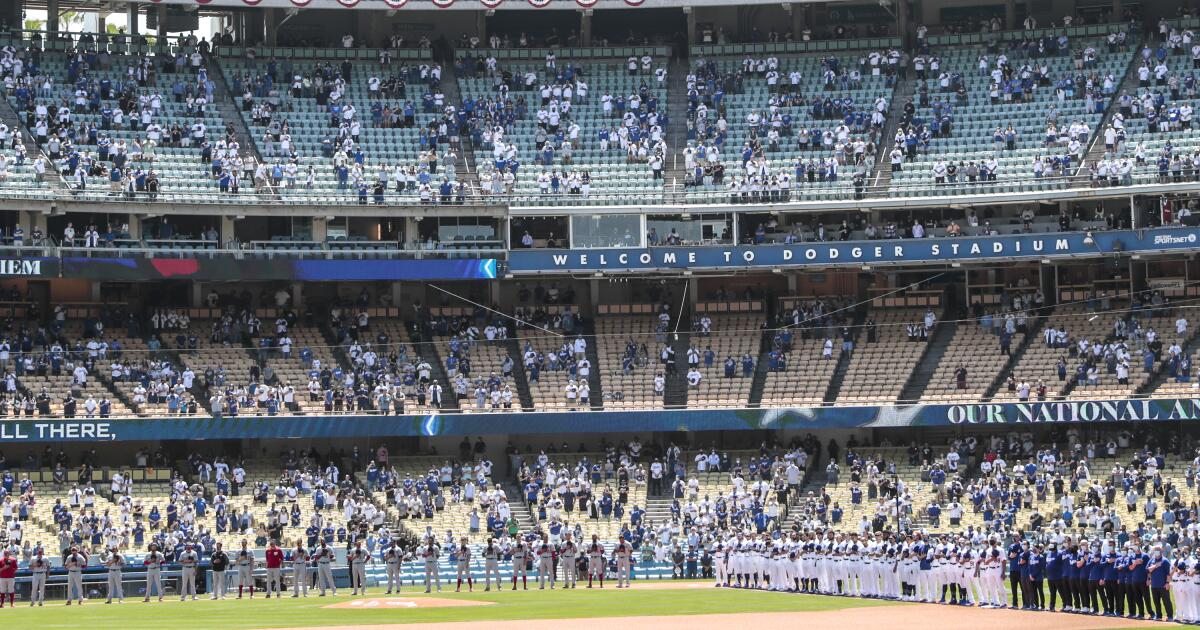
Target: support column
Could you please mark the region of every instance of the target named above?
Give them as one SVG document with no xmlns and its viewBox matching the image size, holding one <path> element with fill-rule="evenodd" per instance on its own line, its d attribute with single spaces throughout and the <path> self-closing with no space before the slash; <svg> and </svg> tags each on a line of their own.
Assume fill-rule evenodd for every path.
<svg viewBox="0 0 1200 630">
<path fill-rule="evenodd" d="M 292 296 L 291 305 L 294 309 L 299 309 L 304 306 L 303 283 L 298 282 L 294 282 L 291 284 L 290 291 Z"/>
<path fill-rule="evenodd" d="M 801 41 L 801 34 L 804 29 L 806 24 L 805 15 L 805 5 L 800 3 L 792 3 L 790 6 L 791 22 L 791 29 L 793 37 L 793 41 Z"/>
<path fill-rule="evenodd" d="M 1112 22 L 1120 21 L 1122 18 L 1123 9 L 1121 0 L 1112 0 L 1112 14 L 1110 17 L 1109 21 Z"/>
<path fill-rule="evenodd" d="M 697 43 L 696 20 L 694 9 L 691 7 L 684 7 L 683 10 L 686 16 L 688 44 L 693 45 Z"/>
<path fill-rule="evenodd" d="M 95 281 L 90 283 L 91 301 L 96 302 L 103 302 L 103 293 L 101 289 L 101 282 Z"/>
<path fill-rule="evenodd" d="M 420 249 L 421 244 L 419 232 L 418 219 L 414 217 L 406 217 L 404 225 L 404 242 L 407 248 L 416 249 Z"/>
<path fill-rule="evenodd" d="M 476 11 L 476 35 L 480 40 L 482 46 L 487 47 L 486 43 L 488 38 L 487 27 L 487 11 Z"/>
<path fill-rule="evenodd" d="M 1016 30 L 1016 0 L 1005 0 L 1005 24 L 1007 30 Z M 1027 5 L 1027 10 L 1029 10 L 1028 3 Z"/>
<path fill-rule="evenodd" d="M 47 0 L 47 19 L 46 28 L 49 33 L 57 33 L 60 27 L 59 18 L 59 0 Z"/>
<path fill-rule="evenodd" d="M 129 2 L 127 5 L 127 13 L 128 33 L 130 36 L 139 34 L 140 26 L 140 17 L 139 4 L 135 2 Z"/>
<path fill-rule="evenodd" d="M 796 273 L 787 273 L 786 276 L 789 295 L 793 296 L 797 295 L 798 287 L 798 278 Z"/>
<path fill-rule="evenodd" d="M 155 9 L 157 22 L 157 34 L 160 41 L 160 45 L 165 45 L 166 39 L 168 33 L 166 25 L 167 13 L 167 9 L 166 5 L 159 4 Z"/>
<path fill-rule="evenodd" d="M 688 298 L 691 304 L 695 304 L 699 302 L 699 280 L 693 277 L 688 284 Z"/>
<path fill-rule="evenodd" d="M 319 243 L 323 243 L 326 241 L 328 233 L 328 224 L 324 216 L 320 217 L 314 217 L 312 220 L 311 237 L 312 241 Z"/>
<path fill-rule="evenodd" d="M 142 219 L 140 215 L 130 214 L 127 220 L 129 237 L 134 240 L 141 240 L 142 236 Z"/>
<path fill-rule="evenodd" d="M 106 22 L 108 13 L 100 10 L 97 14 L 97 32 L 102 33 L 107 33 L 107 26 Z"/>
<path fill-rule="evenodd" d="M 190 295 L 190 308 L 200 308 L 204 306 L 204 299 L 203 282 L 194 282 L 192 285 Z"/>
<path fill-rule="evenodd" d="M 909 40 L 908 36 L 909 28 L 909 8 L 907 0 L 900 0 L 894 4 L 894 9 L 896 13 L 896 25 L 897 31 L 896 35 L 901 39 L 902 46 L 906 46 Z"/>
<path fill-rule="evenodd" d="M 277 9 L 272 8 L 268 8 L 264 10 L 264 17 L 263 21 L 264 27 L 264 34 L 263 41 L 267 47 L 273 47 L 277 45 L 277 34 L 279 18 Z"/>
<path fill-rule="evenodd" d="M 580 45 L 585 46 L 592 46 L 592 19 L 593 11 L 590 9 L 581 10 L 580 39 Z"/>
<path fill-rule="evenodd" d="M 222 215 L 220 219 L 219 234 L 219 241 L 224 247 L 224 244 L 236 241 L 236 225 L 234 217 L 227 215 Z"/>
<path fill-rule="evenodd" d="M 391 302 L 394 307 L 398 308 L 401 306 L 402 292 L 402 282 L 390 282 Z"/>
<path fill-rule="evenodd" d="M 600 291 L 599 280 L 595 279 L 591 279 L 589 282 L 589 294 L 592 311 L 593 313 L 597 311 L 600 300 Z"/>
</svg>

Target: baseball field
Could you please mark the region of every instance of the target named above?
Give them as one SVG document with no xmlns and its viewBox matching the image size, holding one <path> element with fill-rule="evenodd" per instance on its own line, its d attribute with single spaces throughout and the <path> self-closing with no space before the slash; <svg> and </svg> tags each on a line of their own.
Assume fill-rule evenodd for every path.
<svg viewBox="0 0 1200 630">
<path fill-rule="evenodd" d="M 13 630 L 86 627 L 90 630 L 165 629 L 249 629 L 266 628 L 382 630 L 612 630 L 616 628 L 693 629 L 699 627 L 840 629 L 860 627 L 886 627 L 890 630 L 975 627 L 999 623 L 1025 630 L 1077 630 L 1158 627 L 1174 625 L 1099 617 L 904 603 L 862 599 L 713 588 L 706 582 L 637 583 L 631 589 L 592 589 L 455 593 L 452 588 L 427 595 L 417 588 L 388 596 L 378 589 L 364 597 L 347 596 L 270 599 L 258 595 L 252 600 L 142 602 L 139 598 L 107 605 L 101 600 L 90 600 L 82 609 L 55 601 L 41 607 L 19 606 L 0 610 L 0 624 Z"/>
</svg>

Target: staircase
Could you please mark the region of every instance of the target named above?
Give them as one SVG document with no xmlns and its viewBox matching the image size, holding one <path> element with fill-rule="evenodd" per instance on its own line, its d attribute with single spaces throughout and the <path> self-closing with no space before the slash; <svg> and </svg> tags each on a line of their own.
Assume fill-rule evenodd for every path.
<svg viewBox="0 0 1200 630">
<path fill-rule="evenodd" d="M 59 172 L 57 164 L 53 163 L 38 144 L 22 120 L 19 113 L 15 109 L 7 98 L 0 98 L 0 120 L 9 127 L 11 132 L 19 134 L 27 152 L 27 160 L 31 161 L 40 156 L 46 161 L 46 172 L 45 181 L 48 186 L 57 191 L 68 191 L 70 187 Z"/>
<path fill-rule="evenodd" d="M 128 393 L 111 379 L 111 375 L 104 370 L 99 370 L 96 374 L 96 380 L 102 384 L 111 396 L 112 400 L 119 401 L 135 414 L 142 415 L 137 411 L 137 407 Z M 196 400 L 198 408 L 206 408 L 207 399 L 202 404 L 200 400 Z M 82 400 L 79 405 L 82 410 Z"/>
<path fill-rule="evenodd" d="M 602 386 L 601 371 L 601 364 L 597 349 L 594 323 L 592 317 L 582 319 L 582 332 L 589 341 L 586 346 L 585 355 L 591 364 L 591 369 L 588 377 L 590 402 L 592 410 L 602 410 L 604 394 Z"/>
<path fill-rule="evenodd" d="M 220 66 L 217 57 L 211 56 L 208 60 L 210 66 L 208 75 L 214 84 L 214 100 L 223 121 L 232 125 L 233 133 L 243 155 L 249 154 L 253 156 L 258 163 L 263 163 L 263 158 L 251 132 L 239 108 L 237 97 L 242 95 L 234 94 Z"/>
<path fill-rule="evenodd" d="M 528 379 L 524 367 L 522 350 L 516 338 L 509 337 L 505 342 L 505 350 L 514 363 L 513 380 L 516 386 L 520 404 L 523 411 L 534 411 L 534 404 Z"/>
<path fill-rule="evenodd" d="M 1106 148 L 1103 141 L 1104 131 L 1119 110 L 1117 103 L 1118 99 L 1122 92 L 1126 91 L 1132 96 L 1137 96 L 1138 85 L 1136 72 L 1141 55 L 1136 53 L 1131 56 L 1131 60 L 1126 69 L 1124 75 L 1113 96 L 1109 99 L 1102 119 L 1093 130 L 1092 136 L 1089 147 L 1074 176 L 1071 180 L 1072 187 L 1086 187 L 1090 184 L 1089 171 L 1086 166 L 1101 160 L 1105 156 Z"/>
<path fill-rule="evenodd" d="M 1027 331 L 1020 342 L 1015 347 L 1010 349 L 1010 356 L 1002 369 L 997 374 L 983 395 L 982 400 L 986 402 L 991 402 L 1003 386 L 1008 375 L 1012 373 L 1015 367 L 1023 357 L 1030 345 L 1036 339 L 1040 339 L 1039 333 L 1042 329 L 1048 317 L 1052 313 L 1052 309 L 1045 309 L 1041 315 L 1027 321 L 1026 327 Z"/>
<path fill-rule="evenodd" d="M 768 373 L 768 354 L 772 346 L 773 331 L 768 330 L 761 333 L 760 348 L 757 354 L 754 374 L 747 404 L 748 408 L 759 408 L 761 405 Z M 772 317 L 767 321 L 775 321 Z"/>
<path fill-rule="evenodd" d="M 526 532 L 536 529 L 536 524 L 531 511 L 524 498 L 524 494 L 521 489 L 516 483 L 510 482 L 501 484 L 506 496 L 519 499 L 511 500 L 508 504 L 513 516 L 518 522 L 522 532 Z"/>
<path fill-rule="evenodd" d="M 340 342 L 335 331 L 324 320 L 319 326 L 319 330 L 335 361 L 345 370 L 352 369 L 353 362 L 347 352 L 345 345 Z"/>
<path fill-rule="evenodd" d="M 461 133 L 459 146 L 453 147 L 458 156 L 455 168 L 455 181 L 463 182 L 467 184 L 468 189 L 477 189 L 476 162 L 470 137 Z M 456 111 L 462 107 L 462 99 L 458 84 L 454 63 L 445 63 L 443 67 L 441 89 L 445 97 L 445 102 L 455 107 Z M 456 125 L 458 121 L 452 121 L 450 125 Z"/>
<path fill-rule="evenodd" d="M 659 523 L 670 522 L 672 517 L 671 510 L 672 502 L 672 498 L 651 497 L 647 497 L 644 519 L 647 523 Z"/>
<path fill-rule="evenodd" d="M 668 113 L 668 124 L 665 133 L 668 148 L 671 152 L 664 167 L 664 177 L 667 187 L 682 188 L 685 172 L 684 168 L 685 162 L 682 152 L 687 146 L 687 132 L 688 106 L 686 77 L 690 67 L 685 59 L 673 58 L 668 67 L 666 104 Z"/>
<path fill-rule="evenodd" d="M 441 410 L 446 411 L 456 411 L 460 409 L 458 399 L 452 384 L 445 371 L 445 365 L 437 348 L 437 344 L 428 326 L 422 326 L 418 328 L 408 325 L 410 340 L 419 350 L 418 354 L 420 358 L 430 364 L 432 379 L 436 380 L 443 388 Z"/>
<path fill-rule="evenodd" d="M 838 357 L 838 361 L 825 393 L 823 401 L 827 404 L 831 404 L 836 401 L 846 374 L 850 365 L 853 353 L 841 352 Z M 851 326 L 851 330 L 856 349 L 862 326 L 866 317 L 866 310 L 863 306 L 855 309 L 854 316 Z"/>
<path fill-rule="evenodd" d="M 1154 376 L 1135 390 L 1135 397 L 1147 397 L 1162 385 L 1168 382 L 1170 377 L 1166 361 L 1161 361 L 1155 370 Z M 1192 326 L 1187 337 L 1181 345 L 1183 356 L 1193 356 L 1197 348 L 1197 342 L 1200 337 L 1200 327 Z M 1134 375 L 1139 373 L 1134 365 L 1131 365 L 1131 380 Z"/>
<path fill-rule="evenodd" d="M 686 332 L 675 333 L 668 333 L 668 343 L 675 349 L 675 375 L 665 374 L 664 407 L 668 409 L 686 409 L 688 400 L 688 386 L 686 378 L 687 364 L 687 352 L 690 342 L 690 334 Z"/>
<path fill-rule="evenodd" d="M 956 332 L 958 323 L 951 321 L 941 321 L 935 325 L 933 333 L 926 342 L 926 346 L 915 370 L 911 373 L 900 394 L 899 401 L 904 402 L 913 402 L 919 400 L 947 349 Z"/>
<path fill-rule="evenodd" d="M 871 196 L 887 197 L 892 177 L 891 164 L 889 155 L 894 145 L 893 139 L 899 128 L 904 106 L 915 94 L 915 82 L 910 80 L 898 80 L 892 95 L 882 136 L 878 139 L 876 161 L 867 181 Z"/>
</svg>

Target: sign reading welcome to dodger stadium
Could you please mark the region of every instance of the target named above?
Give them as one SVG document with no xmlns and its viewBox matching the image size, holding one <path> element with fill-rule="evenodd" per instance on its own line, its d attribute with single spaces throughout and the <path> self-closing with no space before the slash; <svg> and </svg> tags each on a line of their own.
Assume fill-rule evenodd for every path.
<svg viewBox="0 0 1200 630">
<path fill-rule="evenodd" d="M 594 433 L 600 426 L 606 432 L 753 430 L 799 430 L 983 425 L 1187 421 L 1200 419 L 1200 398 L 1156 399 L 945 405 L 814 407 L 807 408 L 597 412 L 596 423 L 579 423 L 579 413 L 462 414 L 391 416 L 366 415 L 344 416 L 244 416 L 233 418 L 182 417 L 114 419 L 20 419 L 0 421 L 0 442 L 58 442 L 235 439 L 310 439 L 456 436 L 486 434 Z"/>
</svg>

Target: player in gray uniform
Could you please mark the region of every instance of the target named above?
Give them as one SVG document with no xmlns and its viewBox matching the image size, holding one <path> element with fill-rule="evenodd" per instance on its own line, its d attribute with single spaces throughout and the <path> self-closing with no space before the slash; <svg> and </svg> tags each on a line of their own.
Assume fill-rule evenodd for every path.
<svg viewBox="0 0 1200 630">
<path fill-rule="evenodd" d="M 537 573 L 539 584 L 539 590 L 544 590 L 548 578 L 551 590 L 555 589 L 554 550 L 549 544 L 547 540 L 543 539 L 542 545 L 535 551 L 535 556 L 538 562 Z"/>
<path fill-rule="evenodd" d="M 633 551 L 631 546 L 626 541 L 622 540 L 618 544 L 614 552 L 617 565 L 617 588 L 630 587 L 631 572 L 631 568 L 633 560 Z"/>
<path fill-rule="evenodd" d="M 290 561 L 292 566 L 293 582 L 293 598 L 298 598 L 302 595 L 307 598 L 309 583 L 308 567 L 310 558 L 308 553 L 301 542 L 298 538 L 296 547 L 290 551 Z"/>
<path fill-rule="evenodd" d="M 234 560 L 234 565 L 237 570 L 238 584 L 238 599 L 242 598 L 244 589 L 248 589 L 249 598 L 253 599 L 254 593 L 254 585 L 253 572 L 255 564 L 254 553 L 248 547 L 248 541 L 243 540 L 241 549 Z"/>
<path fill-rule="evenodd" d="M 82 572 L 88 563 L 88 556 L 72 546 L 64 561 L 64 566 L 68 571 L 67 594 L 68 598 L 67 605 L 71 605 L 72 601 L 76 601 L 79 605 L 83 605 L 84 599 L 84 591 L 82 579 Z"/>
<path fill-rule="evenodd" d="M 318 583 L 320 590 L 319 596 L 324 597 L 327 589 L 331 590 L 333 596 L 336 596 L 337 592 L 332 572 L 332 562 L 334 558 L 334 552 L 323 542 L 316 554 L 317 571 Z"/>
<path fill-rule="evenodd" d="M 469 591 L 473 591 L 473 576 L 470 567 L 470 563 L 472 559 L 472 553 L 470 548 L 468 538 L 461 538 L 460 546 L 457 552 L 457 583 L 456 592 L 460 592 L 463 581 L 465 576 L 468 585 Z"/>
<path fill-rule="evenodd" d="M 387 594 L 391 594 L 393 591 L 400 592 L 401 584 L 401 570 L 404 553 L 397 543 L 393 543 L 384 551 L 383 556 L 387 577 Z"/>
<path fill-rule="evenodd" d="M 367 594 L 365 571 L 365 566 L 368 560 L 371 560 L 370 554 L 362 547 L 360 540 L 349 554 L 350 573 L 352 589 L 353 589 L 352 595 Z"/>
<path fill-rule="evenodd" d="M 522 582 L 523 590 L 527 590 L 527 562 L 529 559 L 529 554 L 522 542 L 518 541 L 516 546 L 511 553 L 513 572 L 512 579 L 513 583 L 512 590 L 517 590 L 517 585 L 518 577 L 520 577 Z"/>
<path fill-rule="evenodd" d="M 577 577 L 577 567 L 578 549 L 571 537 L 568 533 L 566 539 L 560 548 L 560 560 L 562 568 L 564 589 L 572 589 L 576 587 Z"/>
<path fill-rule="evenodd" d="M 107 578 L 108 596 L 105 604 L 111 604 L 115 597 L 119 603 L 123 603 L 123 595 L 122 570 L 125 562 L 124 557 L 118 553 L 117 548 L 113 547 L 111 550 L 111 554 L 104 564 L 108 571 Z"/>
<path fill-rule="evenodd" d="M 181 565 L 180 600 L 183 601 L 190 595 L 194 601 L 197 599 L 196 590 L 196 574 L 199 557 L 195 551 L 192 544 L 188 543 L 178 559 Z"/>
<path fill-rule="evenodd" d="M 38 605 L 43 607 L 45 599 L 45 593 L 46 579 L 51 567 L 51 561 L 43 555 L 43 551 L 39 548 L 36 556 L 30 560 L 28 568 L 31 570 L 32 580 L 30 598 L 30 606 Z"/>
<path fill-rule="evenodd" d="M 604 564 L 604 547 L 599 541 L 597 535 L 593 535 L 592 542 L 587 548 L 586 551 L 588 558 L 588 588 L 592 588 L 593 579 L 598 579 L 599 583 L 599 588 L 603 588 L 603 584 L 605 571 Z"/>
<path fill-rule="evenodd" d="M 157 544 L 153 543 L 149 547 L 149 551 L 143 561 L 146 571 L 147 578 L 144 602 L 149 602 L 152 591 L 157 593 L 159 603 L 163 600 L 162 567 L 167 558 L 160 552 Z"/>
<path fill-rule="evenodd" d="M 426 545 L 422 547 L 421 554 L 424 564 L 425 584 L 426 588 L 425 592 L 428 593 L 435 582 L 438 593 L 441 591 L 440 578 L 440 573 L 438 567 L 438 561 L 440 557 L 440 548 L 436 543 L 433 537 L 431 536 L 427 538 Z"/>
<path fill-rule="evenodd" d="M 498 566 L 500 558 L 503 554 L 501 549 L 496 545 L 494 539 L 489 538 L 488 544 L 483 551 L 483 555 L 485 563 L 485 592 L 490 591 L 493 576 L 495 579 L 497 590 L 503 592 L 502 583 Z"/>
</svg>

